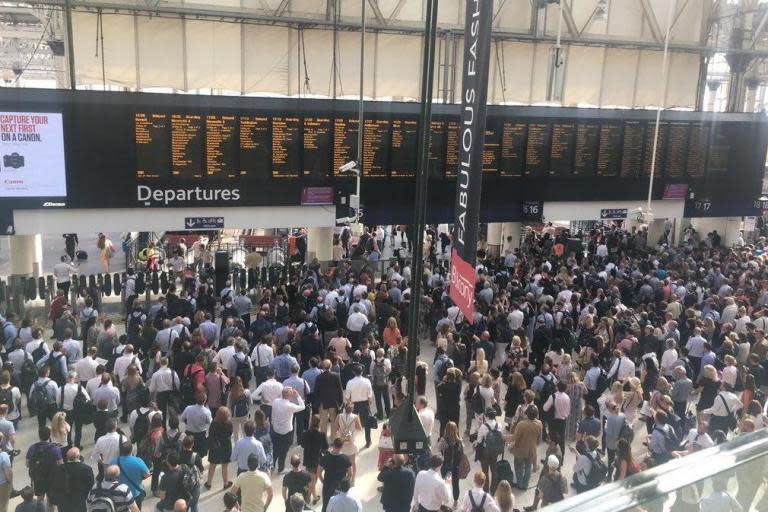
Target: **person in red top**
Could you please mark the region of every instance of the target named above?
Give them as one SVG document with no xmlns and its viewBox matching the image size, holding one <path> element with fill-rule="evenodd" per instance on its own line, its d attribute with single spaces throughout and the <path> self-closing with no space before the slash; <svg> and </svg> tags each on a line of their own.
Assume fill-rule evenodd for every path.
<svg viewBox="0 0 768 512">
<path fill-rule="evenodd" d="M 184 371 L 184 377 L 191 376 L 194 383 L 194 390 L 195 394 L 205 391 L 205 371 L 203 365 L 205 356 L 202 354 L 198 354 L 194 363 L 188 364 Z"/>
<path fill-rule="evenodd" d="M 54 299 L 51 304 L 49 315 L 50 321 L 56 321 L 60 317 L 63 312 L 67 302 L 66 296 L 64 294 L 63 290 L 57 290 L 56 295 Z"/>
<path fill-rule="evenodd" d="M 397 345 L 397 340 L 401 337 L 401 333 L 398 327 L 396 318 L 390 317 L 387 322 L 387 326 L 385 328 L 382 332 L 382 339 L 388 346 L 393 347 Z"/>
</svg>

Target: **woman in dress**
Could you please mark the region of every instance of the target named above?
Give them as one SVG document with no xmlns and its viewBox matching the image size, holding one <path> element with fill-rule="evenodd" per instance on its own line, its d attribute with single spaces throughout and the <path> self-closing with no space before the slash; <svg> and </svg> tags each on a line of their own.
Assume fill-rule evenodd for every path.
<svg viewBox="0 0 768 512">
<path fill-rule="evenodd" d="M 68 436 L 71 428 L 66 419 L 66 413 L 63 411 L 59 411 L 54 414 L 51 423 L 51 441 L 58 444 L 62 447 L 68 447 Z"/>
<path fill-rule="evenodd" d="M 619 439 L 617 444 L 616 465 L 614 479 L 616 481 L 625 479 L 639 472 L 641 468 L 638 463 L 634 461 L 630 443 L 625 439 Z"/>
<path fill-rule="evenodd" d="M 344 405 L 344 412 L 336 416 L 334 430 L 344 443 L 341 452 L 349 458 L 352 466 L 352 471 L 351 482 L 354 482 L 356 474 L 356 458 L 358 451 L 355 441 L 355 433 L 363 429 L 359 416 L 353 413 L 353 404 L 349 402 Z"/>
<path fill-rule="evenodd" d="M 523 395 L 527 387 L 526 383 L 521 373 L 517 371 L 511 374 L 504 401 L 505 420 L 507 424 L 507 430 L 511 432 L 514 416 L 518 408 L 524 402 Z"/>
<path fill-rule="evenodd" d="M 711 365 L 705 365 L 702 370 L 702 374 L 698 380 L 698 385 L 695 392 L 699 394 L 699 399 L 696 407 L 698 412 L 713 406 L 715 398 L 719 392 L 720 386 L 720 382 L 715 367 Z"/>
<path fill-rule="evenodd" d="M 224 482 L 223 490 L 228 488 L 233 484 L 228 479 L 228 469 L 232 453 L 232 444 L 233 424 L 231 420 L 231 412 L 227 407 L 221 406 L 216 411 L 215 417 L 209 428 L 209 436 L 208 440 L 210 449 L 208 456 L 209 464 L 207 482 L 204 484 L 207 489 L 211 489 L 217 463 L 221 466 L 222 481 Z"/>
<path fill-rule="evenodd" d="M 621 404 L 621 408 L 630 424 L 633 424 L 637 417 L 639 409 L 642 407 L 643 401 L 643 391 L 641 381 L 636 377 L 631 377 L 627 382 L 624 394 L 624 399 Z"/>
<path fill-rule="evenodd" d="M 577 372 L 571 372 L 566 378 L 567 389 L 566 392 L 570 399 L 571 411 L 566 420 L 566 441 L 575 441 L 577 427 L 581 420 L 584 406 L 583 402 L 583 398 L 587 393 L 586 386 L 581 382 Z"/>
<path fill-rule="evenodd" d="M 454 509 L 456 506 L 459 495 L 459 483 L 460 485 L 459 470 L 464 453 L 463 443 L 459 434 L 459 428 L 455 422 L 451 421 L 446 425 L 444 434 L 439 441 L 437 447 L 438 452 L 443 458 L 443 464 L 441 468 L 441 475 L 444 479 L 450 473 L 451 479 L 452 492 L 454 500 Z"/>
<path fill-rule="evenodd" d="M 240 439 L 244 424 L 248 421 L 250 414 L 252 404 L 252 400 L 250 390 L 244 388 L 241 377 L 234 377 L 227 400 L 227 406 L 231 412 L 231 420 L 233 425 L 234 439 L 235 444 Z"/>
<path fill-rule="evenodd" d="M 461 371 L 457 368 L 449 368 L 446 373 L 443 379 L 436 387 L 437 415 L 440 425 L 440 435 L 442 436 L 449 422 L 459 423 L 460 413 L 461 389 Z"/>
<path fill-rule="evenodd" d="M 138 365 L 131 364 L 127 367 L 125 376 L 120 382 L 120 387 L 125 398 L 123 411 L 125 418 L 132 410 L 137 410 L 141 407 L 146 405 L 146 399 L 149 395 L 138 369 Z"/>
<path fill-rule="evenodd" d="M 303 449 L 303 464 L 312 477 L 309 487 L 311 501 L 311 505 L 315 504 L 321 499 L 316 490 L 317 480 L 317 469 L 321 453 L 328 450 L 329 445 L 326 434 L 320 431 L 320 415 L 312 415 L 309 425 L 309 430 L 305 431 L 299 443 Z"/>
<path fill-rule="evenodd" d="M 111 240 L 107 238 L 105 234 L 99 233 L 98 237 L 97 246 L 99 250 L 99 256 L 105 271 L 105 272 L 110 273 L 110 261 L 112 257 L 116 251 L 115 247 Z"/>
</svg>

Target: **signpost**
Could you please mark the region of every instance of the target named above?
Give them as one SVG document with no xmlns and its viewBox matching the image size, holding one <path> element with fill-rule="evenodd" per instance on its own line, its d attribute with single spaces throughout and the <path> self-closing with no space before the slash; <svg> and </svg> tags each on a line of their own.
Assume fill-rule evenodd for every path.
<svg viewBox="0 0 768 512">
<path fill-rule="evenodd" d="M 190 230 L 213 229 L 224 229 L 224 217 L 185 217 L 185 229 Z"/>
<path fill-rule="evenodd" d="M 607 209 L 600 209 L 600 220 L 622 220 L 627 218 L 628 214 L 628 208 L 611 208 Z"/>
</svg>

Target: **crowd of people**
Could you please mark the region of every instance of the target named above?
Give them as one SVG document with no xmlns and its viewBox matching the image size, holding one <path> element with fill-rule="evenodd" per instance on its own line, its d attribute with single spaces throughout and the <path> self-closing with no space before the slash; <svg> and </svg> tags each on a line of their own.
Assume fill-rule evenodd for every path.
<svg viewBox="0 0 768 512">
<path fill-rule="evenodd" d="M 21 494 L 20 512 L 58 508 L 61 512 L 141 510 L 147 496 L 157 497 L 156 510 L 197 511 L 201 495 L 213 488 L 219 470 L 225 510 L 265 511 L 279 493 L 287 512 L 320 506 L 323 512 L 361 512 L 363 506 L 352 490 L 360 474 L 376 470 L 385 512 L 434 512 L 451 508 L 465 512 L 509 512 L 516 507 L 537 508 L 725 441 L 732 436 L 766 427 L 768 289 L 763 240 L 734 248 L 688 236 L 682 246 L 645 249 L 645 232 L 606 226 L 575 235 L 548 227 L 528 234 L 519 250 L 508 239 L 494 258 L 482 247 L 478 253 L 475 313 L 470 323 L 449 298 L 445 252 L 450 243 L 446 230 L 428 227 L 423 297 L 411 298 L 407 228 L 391 229 L 388 241 L 373 227 L 359 238 L 356 248 L 380 250 L 397 231 L 402 251 L 381 268 L 343 258 L 326 268 L 315 260 L 293 268 L 249 291 L 227 283 L 217 291 L 209 264 L 176 275 L 166 294 L 145 304 L 135 292 L 133 271 L 128 270 L 123 289 L 124 312 L 117 319 L 97 310 L 98 298 L 84 294 L 70 305 L 63 290 L 51 306 L 49 330 L 40 318 L 5 316 L 0 322 L 4 350 L 0 397 L 0 512 L 7 510 L 10 496 Z M 407 351 L 417 350 L 414 405 L 430 443 L 424 450 L 396 455 L 387 418 L 407 401 Z M 16 434 L 21 416 L 37 416 L 38 443 L 17 447 Z M 739 481 L 734 503 L 749 511 L 760 484 Z M 13 490 L 13 458 L 24 456 L 32 486 Z M 678 510 L 706 510 L 707 497 L 678 494 Z M 411 300 L 420 301 L 419 333 L 409 333 L 406 319 Z M 378 450 L 376 469 L 357 464 L 363 450 Z M 83 437 L 83 426 L 93 425 L 93 447 L 87 459 L 80 453 L 92 441 Z M 531 487 L 535 487 L 532 503 L 516 503 Z M 274 476 L 282 475 L 282 489 L 271 488 Z M 712 493 L 726 493 L 727 484 L 719 481 Z M 580 250 L 567 252 L 576 238 Z"/>
</svg>

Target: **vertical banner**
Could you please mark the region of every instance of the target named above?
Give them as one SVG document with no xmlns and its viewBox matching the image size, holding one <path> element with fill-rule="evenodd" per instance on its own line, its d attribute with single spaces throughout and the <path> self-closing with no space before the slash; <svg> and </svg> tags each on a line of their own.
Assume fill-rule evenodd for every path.
<svg viewBox="0 0 768 512">
<path fill-rule="evenodd" d="M 479 220 L 479 212 L 486 117 L 486 105 L 492 21 L 493 0 L 467 0 L 465 20 L 464 54 L 462 76 L 459 163 L 456 191 L 454 231 L 450 279 L 450 296 L 469 322 L 473 321 L 476 274 L 475 269 Z"/>
</svg>

